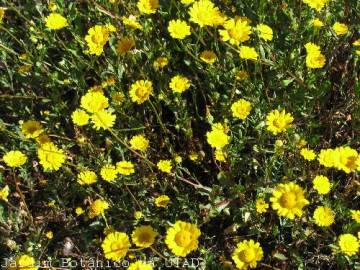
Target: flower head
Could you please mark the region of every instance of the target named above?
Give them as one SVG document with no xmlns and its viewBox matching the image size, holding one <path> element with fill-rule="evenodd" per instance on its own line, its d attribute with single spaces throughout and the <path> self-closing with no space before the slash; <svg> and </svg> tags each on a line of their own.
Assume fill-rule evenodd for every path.
<svg viewBox="0 0 360 270">
<path fill-rule="evenodd" d="M 172 165 L 171 160 L 160 160 L 157 164 L 157 168 L 161 171 L 166 173 L 170 173 L 172 169 Z"/>
<path fill-rule="evenodd" d="M 106 209 L 107 210 L 109 208 L 109 204 L 105 201 L 101 199 L 97 199 L 90 205 L 89 210 L 89 218 L 94 218 L 100 215 L 103 215 Z"/>
<path fill-rule="evenodd" d="M 128 17 L 123 16 L 121 19 L 124 25 L 129 27 L 133 29 L 142 29 L 142 27 L 140 23 L 138 23 L 136 17 L 132 15 L 131 15 Z"/>
<path fill-rule="evenodd" d="M 285 131 L 289 128 L 290 128 L 292 123 L 294 119 L 290 113 L 286 113 L 285 109 L 281 111 L 277 110 L 273 110 L 268 114 L 266 118 L 267 130 L 276 135 Z"/>
<path fill-rule="evenodd" d="M 94 171 L 87 170 L 79 173 L 77 177 L 78 177 L 78 183 L 81 185 L 90 185 L 96 182 L 97 181 L 97 177 Z"/>
<path fill-rule="evenodd" d="M 105 109 L 109 106 L 108 98 L 104 96 L 105 95 L 101 92 L 95 91 L 97 92 L 89 92 L 83 96 L 82 95 L 81 102 L 81 107 L 91 113 L 95 113 L 101 111 Z"/>
<path fill-rule="evenodd" d="M 170 198 L 166 195 L 160 195 L 162 196 L 158 196 L 155 200 L 155 205 L 158 207 L 166 208 L 166 207 L 170 201 Z"/>
<path fill-rule="evenodd" d="M 156 12 L 156 11 L 160 6 L 158 0 L 139 0 L 137 4 L 137 6 L 140 12 L 146 14 L 152 14 Z"/>
<path fill-rule="evenodd" d="M 0 200 L 6 201 L 6 202 L 8 201 L 8 197 L 10 193 L 10 190 L 8 186 L 7 185 L 1 189 L 0 190 Z"/>
<path fill-rule="evenodd" d="M 315 159 L 316 157 L 316 155 L 314 151 L 310 149 L 306 148 L 302 148 L 300 151 L 300 155 L 306 160 L 311 161 Z"/>
<path fill-rule="evenodd" d="M 45 18 L 46 26 L 46 27 L 52 30 L 58 30 L 68 26 L 68 23 L 65 17 L 58 13 L 51 13 Z"/>
<path fill-rule="evenodd" d="M 316 10 L 316 11 L 320 11 L 326 4 L 329 0 L 303 0 L 303 2 L 310 6 L 312 8 Z"/>
<path fill-rule="evenodd" d="M 72 114 L 71 116 L 73 123 L 79 126 L 83 126 L 88 124 L 90 117 L 84 110 L 80 109 L 76 109 Z"/>
<path fill-rule="evenodd" d="M 89 28 L 88 33 L 85 37 L 85 41 L 86 41 L 89 48 L 88 50 L 89 54 L 94 54 L 98 56 L 102 54 L 103 52 L 103 48 L 108 41 L 110 37 L 110 33 L 115 31 L 116 30 L 113 26 L 107 25 L 106 26 L 100 25 L 94 25 L 96 26 Z"/>
<path fill-rule="evenodd" d="M 117 116 L 113 114 L 108 110 L 102 110 L 93 114 L 91 118 L 91 122 L 93 123 L 93 127 L 97 130 L 98 130 L 101 128 L 105 130 L 113 127 L 115 123 L 116 117 Z"/>
<path fill-rule="evenodd" d="M 259 37 L 266 41 L 271 41 L 273 38 L 273 31 L 268 25 L 264 24 L 258 24 L 256 27 L 256 29 L 258 33 Z"/>
<path fill-rule="evenodd" d="M 266 212 L 269 206 L 269 204 L 265 202 L 265 200 L 261 198 L 256 200 L 256 209 L 257 213 L 260 213 L 261 214 Z"/>
<path fill-rule="evenodd" d="M 38 150 L 38 156 L 40 160 L 40 164 L 47 170 L 53 170 L 57 171 L 62 165 L 65 161 L 66 157 L 63 150 L 58 148 L 56 145 L 51 142 L 47 142 L 49 143 L 42 144 Z"/>
<path fill-rule="evenodd" d="M 183 21 L 178 19 L 176 20 L 171 20 L 169 23 L 168 28 L 167 28 L 169 32 L 171 37 L 175 39 L 183 39 L 191 34 L 190 30 L 190 26 L 188 25 L 186 21 Z"/>
<path fill-rule="evenodd" d="M 130 147 L 134 150 L 144 151 L 148 148 L 149 144 L 149 140 L 148 140 L 142 135 L 136 135 L 132 137 L 130 141 Z"/>
<path fill-rule="evenodd" d="M 131 85 L 130 90 L 130 96 L 132 101 L 138 103 L 136 104 L 141 104 L 147 100 L 148 100 L 153 90 L 152 82 L 148 80 L 139 80 L 137 81 Z"/>
<path fill-rule="evenodd" d="M 255 49 L 255 48 L 242 45 L 244 46 L 240 46 L 239 52 L 240 58 L 245 59 L 256 60 L 258 58 L 258 54 Z"/>
<path fill-rule="evenodd" d="M 146 248 L 151 246 L 154 242 L 157 235 L 157 232 L 150 226 L 140 226 L 133 231 L 132 236 L 132 241 L 136 246 Z"/>
<path fill-rule="evenodd" d="M 28 157 L 21 152 L 17 150 L 15 151 L 10 151 L 6 153 L 3 157 L 4 162 L 10 167 L 17 167 L 21 166 L 26 163 Z"/>
<path fill-rule="evenodd" d="M 121 161 L 116 163 L 116 168 L 118 172 L 119 173 L 123 175 L 130 175 L 134 173 L 135 172 L 134 165 L 132 162 L 126 161 Z"/>
<path fill-rule="evenodd" d="M 237 246 L 232 255 L 232 258 L 235 263 L 237 268 L 240 269 L 256 268 L 258 262 L 262 260 L 263 256 L 263 251 L 259 243 L 251 239 L 252 240 L 245 240 L 237 244 Z"/>
<path fill-rule="evenodd" d="M 343 234 L 339 236 L 338 244 L 340 248 L 341 252 L 349 256 L 355 255 L 359 250 L 359 241 L 354 235 L 350 234 Z"/>
<path fill-rule="evenodd" d="M 331 208 L 323 206 L 320 206 L 315 209 L 313 216 L 315 222 L 318 226 L 327 227 L 334 223 L 335 215 Z"/>
<path fill-rule="evenodd" d="M 25 122 L 24 122 L 21 127 L 22 132 L 25 136 L 27 138 L 35 138 L 39 136 L 40 134 L 44 132 L 43 128 L 40 123 L 40 122 L 33 120 L 29 120 Z"/>
<path fill-rule="evenodd" d="M 360 223 L 360 210 L 351 210 L 350 213 L 351 211 L 351 216 L 353 220 L 354 220 L 358 223 Z"/>
<path fill-rule="evenodd" d="M 165 242 L 168 247 L 176 256 L 185 257 L 190 253 L 198 248 L 198 239 L 201 234 L 201 232 L 197 226 L 193 224 L 181 221 L 177 221 L 173 226 L 168 229 L 166 235 Z"/>
<path fill-rule="evenodd" d="M 319 194 L 325 194 L 329 193 L 331 188 L 331 184 L 329 180 L 326 176 L 321 175 L 317 175 L 313 180 L 313 185 L 314 189 L 318 191 Z"/>
<path fill-rule="evenodd" d="M 333 167 L 337 161 L 338 159 L 338 152 L 332 149 L 322 149 L 319 154 L 318 156 L 318 160 L 320 164 L 326 167 Z"/>
<path fill-rule="evenodd" d="M 314 69 L 317 68 L 321 68 L 325 65 L 326 61 L 326 60 L 325 56 L 321 53 L 320 48 L 319 46 L 314 44 L 310 42 L 305 45 L 306 52 L 307 50 L 306 63 L 307 67 L 310 68 Z"/>
<path fill-rule="evenodd" d="M 238 118 L 242 120 L 245 120 L 250 113 L 252 107 L 251 103 L 247 101 L 244 99 L 239 99 L 239 100 L 232 104 L 231 109 L 233 117 L 234 117 Z"/>
<path fill-rule="evenodd" d="M 188 89 L 190 88 L 190 80 L 184 76 L 179 75 L 175 75 L 171 80 L 169 84 L 169 87 L 176 93 L 182 93 Z"/>
<path fill-rule="evenodd" d="M 214 4 L 209 0 L 199 0 L 195 2 L 194 3 L 189 10 L 190 20 L 191 21 L 197 24 L 201 27 L 208 26 L 215 26 L 221 24 L 225 21 L 225 17 L 224 16 Z"/>
<path fill-rule="evenodd" d="M 316 18 L 312 21 L 312 23 L 313 27 L 318 28 L 320 28 L 324 26 L 324 24 L 320 19 Z"/>
<path fill-rule="evenodd" d="M 100 174 L 105 181 L 111 182 L 115 180 L 117 176 L 118 172 L 118 171 L 114 165 L 110 164 L 105 164 L 101 169 Z"/>
<path fill-rule="evenodd" d="M 10 268 L 9 266 L 8 270 L 17 270 L 19 269 L 24 270 L 35 270 L 39 269 L 34 258 L 32 256 L 26 255 L 21 255 L 16 257 L 14 262 L 10 262 Z"/>
<path fill-rule="evenodd" d="M 119 55 L 123 55 L 130 51 L 131 50 L 135 47 L 135 40 L 131 37 L 122 37 L 118 40 L 117 47 L 117 52 Z"/>
<path fill-rule="evenodd" d="M 272 194 L 274 196 L 269 199 L 272 203 L 272 208 L 277 211 L 278 215 L 286 217 L 290 219 L 294 219 L 297 215 L 299 218 L 302 214 L 302 208 L 310 203 L 305 199 L 304 190 L 299 186 L 293 182 L 283 184 L 278 184 Z"/>
<path fill-rule="evenodd" d="M 217 56 L 216 55 L 213 51 L 207 50 L 203 51 L 200 55 L 200 59 L 205 62 L 209 64 L 213 64 L 217 60 Z"/>
<path fill-rule="evenodd" d="M 224 26 L 225 30 L 219 30 L 219 32 L 223 41 L 229 41 L 230 44 L 234 45 L 238 45 L 242 42 L 244 42 L 250 39 L 251 30 L 251 26 L 249 25 L 249 21 L 242 18 L 238 18 L 236 19 L 230 19 L 224 23 L 223 28 Z"/>
<path fill-rule="evenodd" d="M 120 232 L 114 231 L 116 232 L 109 233 L 103 241 L 101 246 L 103 250 L 105 258 L 115 261 L 119 261 L 121 259 L 125 257 L 131 245 L 129 239 L 128 235 L 126 233 Z"/>
<path fill-rule="evenodd" d="M 212 130 L 206 133 L 207 141 L 211 146 L 215 148 L 220 149 L 224 147 L 228 144 L 230 139 L 226 132 L 225 128 L 220 124 L 216 124 L 212 126 Z"/>
<path fill-rule="evenodd" d="M 336 22 L 332 27 L 334 31 L 338 36 L 345 35 L 348 31 L 348 27 L 347 25 L 342 23 Z"/>
<path fill-rule="evenodd" d="M 337 169 L 342 170 L 346 173 L 350 173 L 356 170 L 357 168 L 357 160 L 359 156 L 359 155 L 356 150 L 348 146 L 343 146 L 335 148 L 335 154 L 334 165 Z"/>
</svg>

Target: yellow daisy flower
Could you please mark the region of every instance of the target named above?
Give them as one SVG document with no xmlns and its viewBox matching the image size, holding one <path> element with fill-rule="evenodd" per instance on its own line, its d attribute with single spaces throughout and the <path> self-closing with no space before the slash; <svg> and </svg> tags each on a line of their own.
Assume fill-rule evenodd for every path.
<svg viewBox="0 0 360 270">
<path fill-rule="evenodd" d="M 152 246 L 155 241 L 156 235 L 157 237 L 157 232 L 150 226 L 146 225 L 148 226 L 141 226 L 135 229 L 133 232 L 131 236 L 132 238 L 132 242 L 138 247 L 146 248 Z"/>
<path fill-rule="evenodd" d="M 354 235 L 350 234 L 343 234 L 339 236 L 338 244 L 340 248 L 341 252 L 349 256 L 355 255 L 359 250 L 359 241 Z"/>
<path fill-rule="evenodd" d="M 152 82 L 148 80 L 139 80 L 137 81 L 131 85 L 130 90 L 130 96 L 132 101 L 138 103 L 136 104 L 141 104 L 148 100 L 153 90 Z"/>
<path fill-rule="evenodd" d="M 172 169 L 172 165 L 171 160 L 160 160 L 157 164 L 157 168 L 161 171 L 166 173 L 170 173 Z"/>
<path fill-rule="evenodd" d="M 238 118 L 242 120 L 245 120 L 248 116 L 249 115 L 252 108 L 252 104 L 244 99 L 239 99 L 239 100 L 232 104 L 231 108 L 232 114 L 233 117 Z"/>
<path fill-rule="evenodd" d="M 320 194 L 326 194 L 330 192 L 332 186 L 329 180 L 326 176 L 321 175 L 317 175 L 313 180 L 313 186 L 316 191 Z"/>
<path fill-rule="evenodd" d="M 46 18 L 45 17 L 46 27 L 52 30 L 58 30 L 68 26 L 68 24 L 67 19 L 60 14 L 58 13 L 50 13 Z"/>
<path fill-rule="evenodd" d="M 107 235 L 103 242 L 101 246 L 103 250 L 105 258 L 108 259 L 115 261 L 119 261 L 121 259 L 125 257 L 131 245 L 127 234 L 123 232 L 117 232 L 117 231 Z"/>
<path fill-rule="evenodd" d="M 121 161 L 116 163 L 116 168 L 118 172 L 119 173 L 123 175 L 130 175 L 134 173 L 135 172 L 134 165 L 132 162 L 126 161 Z"/>
<path fill-rule="evenodd" d="M 171 89 L 176 93 L 182 93 L 188 89 L 190 88 L 190 80 L 184 76 L 180 75 L 173 76 L 169 84 L 170 89 Z"/>
<path fill-rule="evenodd" d="M 17 151 L 10 151 L 6 153 L 3 157 L 3 161 L 10 167 L 19 167 L 26 163 L 27 159 L 28 159 L 27 156 L 20 151 L 16 150 Z"/>
<path fill-rule="evenodd" d="M 26 138 L 35 138 L 39 136 L 40 134 L 44 132 L 43 128 L 40 123 L 40 122 L 33 120 L 28 120 L 21 125 L 22 132 Z"/>
<path fill-rule="evenodd" d="M 95 172 L 89 170 L 85 170 L 87 171 L 80 172 L 77 177 L 79 177 L 78 178 L 77 182 L 81 185 L 90 185 L 96 182 L 97 181 L 97 177 L 95 173 Z"/>
<path fill-rule="evenodd" d="M 331 208 L 322 206 L 318 206 L 315 210 L 313 216 L 315 223 L 319 226 L 323 227 L 327 227 L 333 224 L 334 223 L 335 215 Z"/>
<path fill-rule="evenodd" d="M 132 137 L 130 141 L 130 147 L 134 150 L 145 151 L 149 146 L 149 140 L 148 140 L 142 135 L 136 135 Z"/>
<path fill-rule="evenodd" d="M 101 169 L 100 174 L 103 179 L 108 182 L 111 182 L 115 180 L 117 176 L 118 172 L 118 171 L 114 165 L 110 164 L 105 164 Z"/>
<path fill-rule="evenodd" d="M 101 199 L 97 199 L 90 205 L 89 210 L 89 218 L 94 218 L 98 216 L 103 215 L 106 209 L 107 210 L 109 208 L 109 204 L 105 201 Z"/>
<path fill-rule="evenodd" d="M 158 207 L 166 208 L 166 207 L 170 201 L 170 198 L 166 195 L 160 195 L 162 196 L 158 196 L 155 200 L 155 205 Z"/>
<path fill-rule="evenodd" d="M 251 239 L 252 240 L 245 240 L 237 244 L 237 246 L 232 255 L 232 258 L 236 265 L 237 269 L 241 269 L 256 268 L 258 262 L 262 260 L 263 256 L 263 251 L 259 243 Z"/>
<path fill-rule="evenodd" d="M 38 150 L 38 156 L 40 160 L 40 164 L 42 165 L 45 170 L 51 170 L 49 171 L 55 170 L 55 171 L 59 170 L 59 169 L 65 161 L 66 159 L 66 155 L 65 155 L 63 150 L 58 148 L 56 145 L 51 142 L 47 142 L 49 143 L 42 144 Z"/>
<path fill-rule="evenodd" d="M 273 110 L 268 114 L 266 118 L 267 130 L 276 135 L 285 131 L 289 128 L 290 128 L 292 123 L 294 119 L 290 113 L 286 113 L 285 109 L 281 111 L 277 110 Z"/>
<path fill-rule="evenodd" d="M 190 35 L 191 35 L 190 28 L 190 26 L 186 23 L 188 22 L 178 19 L 176 20 L 171 20 L 169 23 L 168 28 L 167 28 L 169 32 L 171 37 L 175 39 L 179 39 L 181 40 Z"/>
</svg>

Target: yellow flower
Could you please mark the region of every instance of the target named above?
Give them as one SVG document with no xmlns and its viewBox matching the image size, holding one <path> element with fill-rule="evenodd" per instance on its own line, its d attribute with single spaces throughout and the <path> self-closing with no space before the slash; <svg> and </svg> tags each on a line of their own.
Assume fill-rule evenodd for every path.
<svg viewBox="0 0 360 270">
<path fill-rule="evenodd" d="M 198 239 L 202 233 L 197 226 L 193 224 L 181 221 L 177 221 L 173 226 L 168 229 L 166 235 L 165 242 L 168 247 L 176 256 L 185 257 L 190 253 L 198 248 Z"/>
<path fill-rule="evenodd" d="M 49 143 L 42 144 L 38 150 L 38 156 L 40 160 L 40 164 L 44 167 L 45 170 L 53 170 L 57 171 L 62 165 L 65 161 L 66 157 L 63 150 L 58 148 L 56 145 L 51 142 L 47 142 Z"/>
<path fill-rule="evenodd" d="M 235 75 L 235 79 L 239 81 L 241 81 L 246 80 L 249 76 L 248 72 L 243 70 L 238 71 Z"/>
<path fill-rule="evenodd" d="M 353 46 L 360 46 L 360 39 L 356 39 L 358 40 L 354 41 Z"/>
<path fill-rule="evenodd" d="M 200 55 L 200 59 L 209 64 L 213 64 L 217 59 L 217 58 L 216 54 L 212 51 L 208 50 L 203 51 Z"/>
<path fill-rule="evenodd" d="M 76 215 L 78 216 L 82 215 L 85 211 L 80 207 L 77 207 L 75 210 Z"/>
<path fill-rule="evenodd" d="M 310 149 L 306 148 L 302 148 L 300 151 L 300 155 L 306 160 L 311 161 L 315 159 L 316 157 L 316 155 L 314 151 Z"/>
<path fill-rule="evenodd" d="M 351 210 L 350 213 L 351 211 L 352 219 L 354 220 L 358 223 L 360 223 L 360 210 Z"/>
<path fill-rule="evenodd" d="M 33 120 L 29 120 L 25 122 L 24 122 L 21 127 L 22 131 L 26 138 L 35 138 L 39 136 L 40 134 L 44 132 L 43 128 L 40 123 L 40 122 Z"/>
<path fill-rule="evenodd" d="M 88 92 L 88 93 L 81 97 L 81 107 L 88 111 L 88 112 L 93 113 L 101 111 L 105 109 L 109 106 L 108 99 L 102 92 Z"/>
<path fill-rule="evenodd" d="M 170 173 L 172 169 L 172 164 L 170 160 L 160 160 L 157 164 L 157 168 L 161 171 L 166 173 Z"/>
<path fill-rule="evenodd" d="M 317 18 L 313 20 L 312 23 L 313 27 L 318 28 L 320 28 L 324 26 L 324 23 L 319 19 Z"/>
<path fill-rule="evenodd" d="M 103 86 L 101 85 L 95 85 L 91 87 L 90 87 L 87 92 L 90 93 L 99 92 L 100 94 L 104 94 Z"/>
<path fill-rule="evenodd" d="M 290 113 L 286 113 L 286 111 L 284 110 L 280 111 L 276 109 L 272 111 L 268 114 L 266 118 L 267 130 L 271 132 L 274 136 L 285 131 L 289 128 L 290 128 L 292 123 L 294 119 Z"/>
<path fill-rule="evenodd" d="M 174 159 L 177 164 L 183 163 L 182 162 L 182 157 L 179 155 L 175 154 Z"/>
<path fill-rule="evenodd" d="M 134 29 L 140 29 L 141 31 L 142 27 L 137 21 L 135 16 L 131 15 L 128 17 L 123 16 L 121 19 L 124 25 Z"/>
<path fill-rule="evenodd" d="M 218 8 L 209 0 L 198 0 L 193 4 L 189 10 L 190 20 L 191 21 L 197 24 L 201 27 L 208 26 L 215 26 L 224 23 L 225 19 L 224 15 L 220 12 Z"/>
<path fill-rule="evenodd" d="M 325 65 L 326 61 L 326 59 L 324 55 L 322 54 L 319 46 L 314 44 L 315 43 L 308 42 L 310 43 L 305 44 L 305 48 L 307 52 L 306 60 L 306 64 L 308 68 L 321 68 Z"/>
<path fill-rule="evenodd" d="M 113 32 L 115 29 L 109 25 L 110 26 L 94 25 L 96 26 L 89 28 L 88 33 L 85 37 L 85 41 L 86 41 L 89 48 L 88 50 L 89 54 L 94 54 L 98 56 L 102 54 L 103 50 L 103 48 L 108 41 L 110 36 L 110 32 Z"/>
<path fill-rule="evenodd" d="M 136 211 L 134 214 L 134 218 L 137 220 L 141 219 L 143 215 L 141 211 Z"/>
<path fill-rule="evenodd" d="M 344 35 L 348 32 L 348 28 L 347 25 L 342 23 L 336 22 L 332 27 L 335 33 L 340 36 L 340 35 Z"/>
<path fill-rule="evenodd" d="M 338 147 L 335 149 L 336 155 L 335 163 L 334 165 L 337 169 L 342 170 L 346 173 L 350 173 L 356 170 L 357 168 L 357 164 L 356 164 L 358 156 L 359 156 L 356 150 L 355 150 L 350 147 L 346 146 L 345 147 L 341 146 L 343 147 Z"/>
<path fill-rule="evenodd" d="M 355 255 L 359 250 L 359 241 L 354 235 L 350 234 L 343 234 L 339 236 L 338 244 L 340 248 L 341 252 L 349 256 Z"/>
<path fill-rule="evenodd" d="M 249 115 L 252 108 L 252 107 L 251 103 L 243 99 L 239 99 L 239 100 L 232 104 L 231 108 L 232 114 L 232 116 L 238 118 L 242 120 L 245 120 L 248 116 Z"/>
<path fill-rule="evenodd" d="M 313 185 L 314 189 L 316 189 L 319 194 L 325 194 L 329 193 L 332 185 L 331 184 L 329 180 L 326 176 L 321 175 L 317 175 L 313 180 Z"/>
<path fill-rule="evenodd" d="M 169 61 L 166 57 L 158 57 L 154 62 L 153 66 L 154 66 L 155 69 L 162 69 L 166 66 L 168 65 Z"/>
<path fill-rule="evenodd" d="M 333 224 L 334 223 L 335 215 L 331 208 L 322 206 L 320 206 L 316 208 L 313 215 L 314 220 L 317 225 L 323 227 L 327 227 Z"/>
<path fill-rule="evenodd" d="M 305 198 L 303 189 L 299 186 L 293 182 L 290 182 L 285 184 L 278 184 L 272 194 L 274 196 L 269 199 L 272 203 L 272 208 L 277 211 L 279 216 L 283 216 L 290 219 L 294 219 L 297 215 L 299 218 L 302 214 L 302 208 L 310 203 Z"/>
<path fill-rule="evenodd" d="M 76 109 L 71 115 L 73 123 L 79 126 L 83 126 L 88 124 L 90 117 L 84 110 L 80 109 Z"/>
<path fill-rule="evenodd" d="M 8 201 L 8 197 L 10 192 L 10 190 L 7 184 L 6 186 L 1 189 L 0 190 L 0 200 L 6 201 L 6 202 Z"/>
<path fill-rule="evenodd" d="M 258 54 L 254 48 L 252 47 L 244 46 L 240 46 L 239 52 L 240 58 L 247 59 L 256 60 L 258 58 Z"/>
<path fill-rule="evenodd" d="M 22 255 L 16 257 L 14 262 L 10 262 L 9 264 L 11 266 L 6 269 L 10 270 L 35 270 L 40 269 L 35 265 L 37 265 L 35 259 L 32 257 L 28 255 Z"/>
<path fill-rule="evenodd" d="M 140 104 L 141 104 L 147 100 L 148 100 L 153 90 L 152 82 L 148 80 L 139 80 L 137 81 L 131 85 L 130 90 L 130 96 L 132 101 L 137 103 Z"/>
<path fill-rule="evenodd" d="M 113 102 L 117 103 L 119 105 L 125 101 L 125 96 L 123 92 L 119 91 L 117 92 L 113 92 L 111 96 Z"/>
<path fill-rule="evenodd" d="M 256 211 L 261 214 L 266 212 L 269 206 L 269 204 L 265 202 L 262 198 L 256 200 Z"/>
<path fill-rule="evenodd" d="M 136 135 L 132 137 L 130 141 L 130 147 L 134 150 L 145 151 L 149 146 L 149 140 L 148 140 L 142 135 Z"/>
<path fill-rule="evenodd" d="M 144 262 L 140 261 L 136 261 L 136 262 L 131 263 L 129 266 L 128 270 L 153 270 L 153 268 L 151 264 L 148 264 Z"/>
<path fill-rule="evenodd" d="M 273 38 L 273 31 L 268 25 L 264 24 L 259 24 L 256 26 L 256 30 L 257 30 L 260 37 L 266 41 L 271 41 Z"/>
<path fill-rule="evenodd" d="M 93 127 L 97 130 L 98 130 L 101 128 L 105 130 L 113 127 L 115 123 L 116 117 L 117 116 L 113 114 L 109 111 L 107 110 L 103 110 L 97 112 L 92 115 L 91 122 L 93 123 Z"/>
<path fill-rule="evenodd" d="M 157 235 L 157 232 L 150 226 L 140 226 L 133 231 L 132 236 L 132 242 L 138 247 L 146 248 L 151 246 L 154 242 Z"/>
<path fill-rule="evenodd" d="M 155 205 L 158 207 L 166 208 L 169 202 L 170 202 L 170 198 L 166 195 L 160 195 L 162 196 L 158 196 L 155 200 Z"/>
<path fill-rule="evenodd" d="M 303 0 L 303 2 L 309 5 L 309 6 L 317 11 L 320 11 L 326 4 L 329 0 Z"/>
<path fill-rule="evenodd" d="M 172 20 L 169 22 L 168 29 L 169 32 L 171 37 L 177 39 L 183 39 L 188 36 L 191 35 L 190 28 L 186 21 L 183 21 L 179 19 L 175 20 Z"/>
<path fill-rule="evenodd" d="M 97 181 L 97 177 L 95 173 L 95 172 L 89 170 L 85 170 L 87 171 L 80 172 L 77 177 L 78 177 L 78 181 L 77 182 L 81 185 L 90 185 L 96 182 Z"/>
<path fill-rule="evenodd" d="M 115 231 L 115 232 L 108 234 L 102 243 L 102 247 L 104 254 L 105 258 L 108 259 L 115 261 L 119 261 L 121 259 L 125 257 L 131 245 L 127 234 L 123 232 L 119 232 Z"/>
<path fill-rule="evenodd" d="M 131 37 L 121 37 L 117 44 L 117 52 L 119 55 L 123 55 L 131 50 L 135 47 L 135 40 Z"/>
<path fill-rule="evenodd" d="M 3 21 L 3 20 L 5 13 L 5 9 L 1 7 L 0 8 L 0 23 L 4 22 Z"/>
<path fill-rule="evenodd" d="M 116 163 L 116 168 L 118 172 L 119 173 L 123 175 L 130 175 L 134 173 L 135 172 L 133 163 L 128 161 L 121 161 Z"/>
<path fill-rule="evenodd" d="M 156 11 L 160 6 L 158 0 L 139 0 L 137 4 L 137 6 L 140 12 L 143 13 L 148 14 L 152 14 L 156 12 Z"/>
<path fill-rule="evenodd" d="M 194 2 L 196 0 L 180 0 L 181 3 L 187 5 L 188 5 Z"/>
<path fill-rule="evenodd" d="M 337 159 L 338 159 L 338 152 L 332 149 L 322 149 L 319 154 L 318 156 L 318 160 L 320 164 L 326 167 L 333 167 L 335 164 Z"/>
<path fill-rule="evenodd" d="M 52 239 L 53 237 L 53 232 L 52 231 L 48 231 L 45 235 L 48 239 Z"/>
<path fill-rule="evenodd" d="M 238 45 L 242 42 L 244 42 L 250 39 L 251 29 L 248 20 L 242 19 L 243 18 L 239 18 L 235 19 L 230 19 L 224 23 L 223 28 L 224 26 L 225 30 L 219 30 L 219 32 L 223 41 L 229 41 L 230 44 L 234 45 Z"/>
<path fill-rule="evenodd" d="M 230 138 L 226 133 L 222 125 L 221 124 L 219 125 L 214 125 L 212 126 L 212 130 L 206 133 L 207 141 L 211 146 L 215 148 L 220 149 L 226 146 L 229 142 Z"/>
<path fill-rule="evenodd" d="M 100 199 L 97 199 L 90 205 L 89 210 L 89 218 L 94 218 L 100 215 L 103 215 L 105 210 L 106 210 L 109 208 L 109 204 L 105 201 Z"/>
<path fill-rule="evenodd" d="M 10 167 L 17 167 L 21 166 L 26 163 L 28 157 L 21 152 L 17 150 L 15 151 L 10 151 L 6 153 L 3 157 L 4 162 Z"/>
<path fill-rule="evenodd" d="M 191 152 L 188 157 L 189 157 L 190 160 L 195 161 L 199 159 L 199 154 L 195 152 Z"/>
<path fill-rule="evenodd" d="M 52 30 L 58 30 L 68 26 L 68 23 L 65 17 L 58 13 L 51 13 L 45 18 L 46 26 L 46 27 Z"/>
<path fill-rule="evenodd" d="M 118 172 L 118 171 L 115 166 L 110 164 L 105 164 L 101 169 L 100 174 L 103 179 L 108 182 L 111 182 L 115 180 L 117 176 Z"/>
<path fill-rule="evenodd" d="M 236 265 L 237 269 L 241 269 L 256 268 L 258 262 L 262 260 L 263 256 L 263 251 L 259 243 L 251 239 L 252 240 L 245 240 L 237 244 L 237 246 L 232 255 L 232 258 Z"/>
<path fill-rule="evenodd" d="M 171 82 L 170 80 L 169 87 L 176 93 L 182 93 L 188 89 L 190 88 L 190 80 L 184 76 L 179 75 L 175 75 L 177 76 L 172 77 Z"/>
<path fill-rule="evenodd" d="M 218 161 L 223 162 L 225 161 L 227 156 L 225 152 L 221 149 L 216 149 L 215 152 L 215 159 Z"/>
</svg>

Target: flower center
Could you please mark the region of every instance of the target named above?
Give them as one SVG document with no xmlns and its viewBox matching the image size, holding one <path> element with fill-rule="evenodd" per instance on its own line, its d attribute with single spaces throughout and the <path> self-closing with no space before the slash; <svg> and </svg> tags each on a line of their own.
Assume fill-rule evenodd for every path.
<svg viewBox="0 0 360 270">
<path fill-rule="evenodd" d="M 255 258 L 255 253 L 253 249 L 252 248 L 248 248 L 248 249 L 243 250 L 239 253 L 239 257 L 241 261 L 248 263 L 252 262 Z"/>
<path fill-rule="evenodd" d="M 188 232 L 184 232 L 184 231 L 182 232 L 178 232 L 175 237 L 175 242 L 176 242 L 178 246 L 184 247 L 188 246 L 191 242 L 192 238 L 190 233 Z"/>
<path fill-rule="evenodd" d="M 273 125 L 278 128 L 281 129 L 284 127 L 285 127 L 285 123 L 283 119 L 276 119 L 273 121 Z"/>
<path fill-rule="evenodd" d="M 292 193 L 294 192 L 290 192 L 282 195 L 280 201 L 281 206 L 285 208 L 292 208 L 296 205 L 297 201 L 296 194 Z"/>
<path fill-rule="evenodd" d="M 150 234 L 143 232 L 145 233 L 141 233 L 139 236 L 139 242 L 146 243 L 150 242 Z"/>
<path fill-rule="evenodd" d="M 115 242 L 111 244 L 111 251 L 114 252 L 118 252 L 122 250 L 123 249 L 122 245 L 116 242 Z"/>
</svg>

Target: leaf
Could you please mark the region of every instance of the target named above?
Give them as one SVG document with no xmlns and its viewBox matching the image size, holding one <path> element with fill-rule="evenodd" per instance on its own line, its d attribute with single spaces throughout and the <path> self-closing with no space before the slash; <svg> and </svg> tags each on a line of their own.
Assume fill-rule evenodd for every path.
<svg viewBox="0 0 360 270">
<path fill-rule="evenodd" d="M 284 254 L 277 252 L 272 256 L 278 259 L 284 261 L 289 259 L 284 255 Z"/>
</svg>

